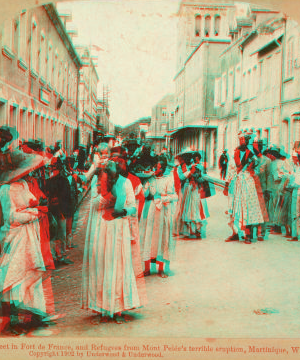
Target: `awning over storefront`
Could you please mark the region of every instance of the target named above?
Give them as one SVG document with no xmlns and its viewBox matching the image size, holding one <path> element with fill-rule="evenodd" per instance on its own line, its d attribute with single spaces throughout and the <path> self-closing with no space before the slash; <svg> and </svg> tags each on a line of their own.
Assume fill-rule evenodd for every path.
<svg viewBox="0 0 300 360">
<path fill-rule="evenodd" d="M 167 132 L 165 136 L 168 136 L 166 137 L 177 135 L 181 132 L 186 130 L 190 130 L 207 129 L 215 129 L 216 127 L 217 126 L 201 125 L 187 125 L 173 130 L 169 132 Z"/>
<path fill-rule="evenodd" d="M 154 136 L 148 136 L 147 135 L 146 140 L 148 139 L 152 139 L 161 140 L 159 139 L 164 140 L 165 138 L 165 136 L 156 136 L 152 135 Z"/>
</svg>

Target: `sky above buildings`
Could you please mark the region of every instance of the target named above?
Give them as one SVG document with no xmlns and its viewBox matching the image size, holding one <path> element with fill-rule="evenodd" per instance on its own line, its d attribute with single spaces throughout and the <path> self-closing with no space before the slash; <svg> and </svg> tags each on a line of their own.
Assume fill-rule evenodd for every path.
<svg viewBox="0 0 300 360">
<path fill-rule="evenodd" d="M 179 4 L 178 0 L 113 0 L 105 1 L 101 0 L 91 1 L 86 1 L 80 2 L 65 2 L 58 4 L 58 10 L 69 10 L 72 14 L 72 23 L 68 27 L 76 26 L 78 34 L 73 43 L 92 45 L 92 54 L 98 56 L 97 69 L 100 80 L 98 87 L 98 96 L 102 98 L 103 85 L 108 85 L 110 89 L 110 106 L 111 120 L 116 124 L 125 125 L 141 117 L 150 116 L 152 107 L 166 94 L 174 92 L 174 84 L 173 79 L 175 75 L 177 32 L 177 19 L 176 14 Z"/>
</svg>

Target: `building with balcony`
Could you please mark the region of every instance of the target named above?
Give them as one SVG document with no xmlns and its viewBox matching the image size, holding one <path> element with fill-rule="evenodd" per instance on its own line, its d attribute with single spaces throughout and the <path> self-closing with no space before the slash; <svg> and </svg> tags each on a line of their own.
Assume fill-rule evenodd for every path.
<svg viewBox="0 0 300 360">
<path fill-rule="evenodd" d="M 68 152 L 73 151 L 77 138 L 78 84 L 79 70 L 82 64 L 62 21 L 54 5 L 48 4 L 43 6 L 33 8 L 28 11 L 23 11 L 17 16 L 5 22 L 1 40 L 0 71 L 0 125 L 7 125 L 15 127 L 19 133 L 19 140 L 39 139 L 43 141 L 46 146 L 54 145 L 60 139 Z"/>
<path fill-rule="evenodd" d="M 197 2 L 182 1 L 179 8 L 177 59 L 177 74 L 175 75 L 174 126 L 168 133 L 168 142 L 176 155 L 185 147 L 191 147 L 205 152 L 208 156 L 205 161 L 210 166 L 216 166 L 217 130 L 218 125 L 213 101 L 214 87 L 214 80 L 218 73 L 218 57 L 230 43 L 229 25 L 234 5 L 224 5 L 218 4 L 214 5 Z"/>
<path fill-rule="evenodd" d="M 257 125 L 259 135 L 268 137 L 269 141 L 274 140 L 278 142 L 278 130 L 275 124 L 279 122 L 280 108 L 278 98 L 281 89 L 280 80 L 272 78 L 271 71 L 279 72 L 278 63 L 282 38 L 282 22 L 278 21 L 279 12 L 244 3 L 208 4 L 196 1 L 191 2 L 183 0 L 179 7 L 177 62 L 177 73 L 175 77 L 175 99 L 174 128 L 169 130 L 168 135 L 169 141 L 176 154 L 186 147 L 190 147 L 204 151 L 206 167 L 216 167 L 219 153 L 225 148 L 233 149 L 237 144 L 237 131 L 242 126 Z M 263 85 L 259 85 L 262 76 Z M 266 98 L 270 100 L 267 105 Z"/>
<path fill-rule="evenodd" d="M 218 151 L 219 155 L 226 147 L 231 155 L 238 144 L 237 132 L 240 128 L 255 127 L 258 137 L 265 137 L 268 142 L 278 143 L 278 127 L 280 114 L 281 64 L 282 39 L 284 28 L 284 21 L 277 12 L 255 8 L 243 3 L 243 14 L 237 5 L 234 19 L 230 26 L 230 32 L 233 42 L 219 55 L 219 75 L 215 80 L 215 89 L 214 100 L 218 121 Z M 273 71 L 280 76 L 271 76 Z"/>
<path fill-rule="evenodd" d="M 282 44 L 283 50 L 281 74 L 282 78 L 281 99 L 281 109 L 279 129 L 279 136 L 280 142 L 288 153 L 291 154 L 294 149 L 294 145 L 296 141 L 300 141 L 300 39 L 300 27 L 298 23 L 290 19 L 286 19 L 283 42 Z M 275 75 L 272 71 L 272 76 L 276 76 Z"/>
<path fill-rule="evenodd" d="M 258 138 L 264 138 L 268 143 L 283 146 L 287 153 L 291 154 L 294 149 L 294 143 L 300 140 L 300 67 L 299 63 L 300 45 L 298 38 L 300 31 L 300 27 L 298 23 L 277 12 L 256 10 L 251 9 L 252 13 L 258 13 L 255 17 L 255 26 L 250 33 L 237 37 L 238 31 L 234 31 L 235 38 L 231 46 L 221 54 L 219 64 L 222 76 L 215 78 L 215 104 L 219 121 L 219 153 L 226 147 L 232 153 L 237 144 L 237 131 L 241 128 L 255 128 Z M 260 13 L 264 15 L 259 17 Z"/>
</svg>

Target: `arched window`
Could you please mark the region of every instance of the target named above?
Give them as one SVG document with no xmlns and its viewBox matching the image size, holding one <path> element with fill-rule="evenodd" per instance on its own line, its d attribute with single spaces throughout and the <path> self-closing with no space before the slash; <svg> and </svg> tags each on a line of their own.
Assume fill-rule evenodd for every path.
<svg viewBox="0 0 300 360">
<path fill-rule="evenodd" d="M 220 27 L 221 17 L 218 15 L 216 15 L 214 19 L 214 34 L 215 36 L 219 36 L 220 32 Z"/>
<path fill-rule="evenodd" d="M 31 32 L 31 68 L 36 71 L 37 71 L 38 63 L 38 40 L 37 23 L 35 19 L 35 18 L 32 19 Z"/>
<path fill-rule="evenodd" d="M 209 15 L 208 14 L 205 18 L 205 22 L 204 35 L 205 37 L 209 37 L 210 36 L 211 24 L 211 16 Z"/>
<path fill-rule="evenodd" d="M 195 18 L 195 36 L 199 37 L 200 35 L 201 37 L 201 16 L 199 15 L 198 14 Z"/>
</svg>

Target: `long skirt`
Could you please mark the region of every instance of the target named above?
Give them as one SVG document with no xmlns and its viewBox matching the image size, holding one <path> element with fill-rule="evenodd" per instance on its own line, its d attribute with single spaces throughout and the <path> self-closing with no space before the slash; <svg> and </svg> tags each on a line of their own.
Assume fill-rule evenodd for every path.
<svg viewBox="0 0 300 360">
<path fill-rule="evenodd" d="M 3 240 L 2 245 L 3 246 L 0 261 L 0 291 L 4 299 L 9 299 L 10 302 L 15 304 L 18 308 L 31 310 L 40 313 L 49 314 L 54 311 L 53 299 L 51 299 L 52 293 L 51 280 L 47 279 L 47 286 L 43 288 L 43 279 L 46 275 L 46 270 L 42 253 L 41 248 L 40 229 L 39 220 L 38 220 L 13 228 L 6 232 L 2 231 L 0 236 Z M 50 293 L 44 291 L 49 287 Z"/>
<path fill-rule="evenodd" d="M 85 248 L 83 264 L 82 308 L 94 310 L 112 316 L 116 313 L 136 308 L 142 306 L 139 298 L 137 285 L 132 262 L 129 222 L 127 217 L 108 221 L 102 218 L 103 212 L 100 210 L 94 217 L 89 219 Z"/>
<path fill-rule="evenodd" d="M 298 237 L 300 240 L 300 187 L 298 187 L 293 189 L 291 203 L 291 226 L 292 236 L 294 237 Z"/>
<path fill-rule="evenodd" d="M 236 180 L 233 198 L 233 202 L 232 215 L 235 226 L 239 229 L 244 230 L 246 226 L 251 225 L 256 225 L 264 223 L 264 218 L 258 197 L 254 179 L 249 172 L 245 171 L 239 173 Z"/>
<path fill-rule="evenodd" d="M 171 204 L 164 206 L 160 209 L 156 207 L 155 202 L 151 200 L 148 211 L 143 211 L 140 223 L 140 232 L 141 256 L 143 261 L 147 261 L 151 259 L 155 259 L 158 261 L 169 261 L 175 258 L 175 242 L 173 238 L 173 220 Z"/>
<path fill-rule="evenodd" d="M 195 234 L 196 232 L 200 232 L 201 228 L 206 222 L 205 220 L 209 215 L 207 208 L 207 204 L 205 200 L 204 207 L 201 199 L 199 189 L 196 184 L 190 183 L 188 187 L 187 192 L 186 199 L 183 206 L 182 216 L 182 220 L 184 224 L 183 234 L 187 236 Z"/>
</svg>

